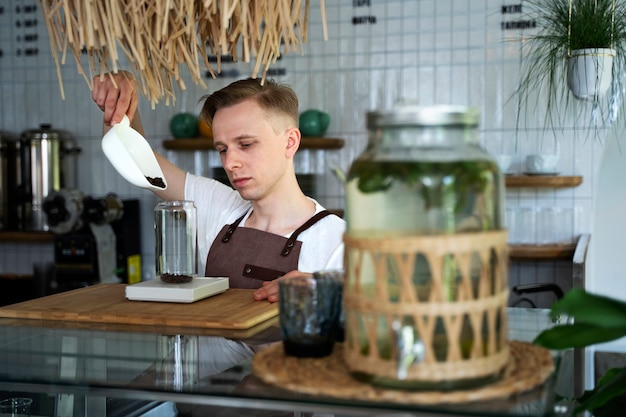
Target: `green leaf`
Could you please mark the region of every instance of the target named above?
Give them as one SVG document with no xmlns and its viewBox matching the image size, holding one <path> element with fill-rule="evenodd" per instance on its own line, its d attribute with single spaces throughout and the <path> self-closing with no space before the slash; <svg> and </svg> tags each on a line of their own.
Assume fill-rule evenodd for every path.
<svg viewBox="0 0 626 417">
<path fill-rule="evenodd" d="M 603 327 L 612 328 L 621 327 L 626 329 L 626 303 L 607 297 L 588 293 L 582 289 L 572 289 L 566 293 L 564 297 L 553 305 L 551 311 L 552 316 L 555 317 L 565 314 L 574 318 L 574 322 L 583 322 Z"/>
<path fill-rule="evenodd" d="M 626 371 L 626 367 L 622 367 L 624 368 L 612 368 L 610 369 L 600 378 L 598 382 L 598 386 L 600 386 L 608 383 L 615 378 L 622 372 Z"/>
<path fill-rule="evenodd" d="M 607 297 L 588 293 L 581 289 L 572 289 L 564 297 L 553 305 L 551 312 L 552 317 L 567 315 L 574 320 L 573 324 L 559 325 L 541 332 L 534 341 L 535 344 L 551 349 L 557 349 L 578 348 L 606 342 L 626 336 L 626 303 Z M 574 416 L 585 410 L 594 412 L 601 407 L 603 412 L 608 412 L 610 416 L 614 407 L 619 405 L 615 400 L 626 393 L 626 368 L 619 368 L 608 371 L 593 391 L 586 391 L 584 395 L 578 398 L 578 405 L 574 411 Z"/>
<path fill-rule="evenodd" d="M 574 411 L 574 415 L 584 410 L 592 411 L 602 406 L 612 399 L 619 396 L 626 394 L 626 368 L 615 368 L 608 371 L 599 382 L 595 389 L 591 391 L 587 391 L 584 395 L 579 398 L 579 404 Z"/>
<path fill-rule="evenodd" d="M 533 343 L 546 348 L 556 350 L 572 348 L 584 347 L 598 343 L 602 343 L 618 339 L 626 335 L 626 327 L 609 328 L 587 323 L 575 323 L 567 325 L 559 325 L 543 331 L 536 337 Z"/>
</svg>

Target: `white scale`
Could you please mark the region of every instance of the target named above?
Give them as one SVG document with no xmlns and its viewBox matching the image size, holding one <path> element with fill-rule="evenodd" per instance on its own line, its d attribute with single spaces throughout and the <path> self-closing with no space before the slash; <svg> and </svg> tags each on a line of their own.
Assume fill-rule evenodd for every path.
<svg viewBox="0 0 626 417">
<path fill-rule="evenodd" d="M 226 277 L 195 277 L 191 282 L 177 284 L 173 283 L 166 283 L 158 279 L 154 279 L 126 286 L 125 292 L 126 296 L 129 300 L 144 301 L 167 302 L 190 303 L 224 292 L 229 288 L 229 279 Z"/>
</svg>

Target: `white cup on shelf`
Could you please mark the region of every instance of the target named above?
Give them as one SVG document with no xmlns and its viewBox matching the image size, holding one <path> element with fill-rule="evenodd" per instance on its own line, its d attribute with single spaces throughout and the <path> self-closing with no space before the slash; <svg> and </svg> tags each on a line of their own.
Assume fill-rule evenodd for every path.
<svg viewBox="0 0 626 417">
<path fill-rule="evenodd" d="M 545 173 L 556 173 L 559 159 L 559 154 L 531 154 L 526 156 L 525 165 L 527 173 L 534 173 L 538 174 Z"/>
</svg>

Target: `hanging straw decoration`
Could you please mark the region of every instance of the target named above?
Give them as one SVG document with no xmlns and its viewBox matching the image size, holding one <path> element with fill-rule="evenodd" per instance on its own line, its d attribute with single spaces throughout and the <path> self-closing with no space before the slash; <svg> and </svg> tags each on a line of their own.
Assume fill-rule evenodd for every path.
<svg viewBox="0 0 626 417">
<path fill-rule="evenodd" d="M 193 82 L 206 88 L 202 75 L 202 66 L 214 77 L 222 70 L 220 56 L 230 54 L 235 61 L 255 62 L 251 76 L 256 79 L 260 73 L 264 82 L 269 67 L 283 54 L 302 51 L 301 44 L 306 42 L 310 0 L 278 0 L 39 0 L 49 36 L 62 96 L 64 92 L 60 67 L 65 64 L 69 52 L 74 57 L 78 70 L 91 88 L 93 75 L 119 71 L 119 59 L 125 56 L 131 68 L 126 68 L 137 76 L 143 94 L 151 100 L 152 107 L 165 96 L 166 104 L 175 101 L 174 85 L 186 90 L 181 71 L 186 66 Z M 324 0 L 320 0 L 324 39 L 328 40 Z M 218 56 L 217 69 L 210 66 L 207 51 Z M 83 56 L 87 57 L 88 73 L 83 66 Z"/>
</svg>

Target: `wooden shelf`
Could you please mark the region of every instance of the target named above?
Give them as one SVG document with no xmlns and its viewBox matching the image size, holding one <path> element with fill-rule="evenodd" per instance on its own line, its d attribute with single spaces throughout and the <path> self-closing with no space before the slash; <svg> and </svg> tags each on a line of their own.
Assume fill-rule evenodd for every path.
<svg viewBox="0 0 626 417">
<path fill-rule="evenodd" d="M 12 281 L 21 280 L 32 280 L 34 276 L 27 274 L 4 273 L 0 274 L 0 280 Z"/>
<path fill-rule="evenodd" d="M 164 148 L 168 150 L 188 151 L 203 150 L 214 150 L 214 147 L 212 138 L 204 137 L 198 137 L 200 138 L 182 139 L 172 139 L 163 141 Z M 300 149 L 341 149 L 344 145 L 344 140 L 339 138 L 313 137 L 303 137 L 300 145 Z"/>
<path fill-rule="evenodd" d="M 539 260 L 572 259 L 576 248 L 576 243 L 571 244 L 555 245 L 509 245 L 509 258 L 513 260 Z"/>
<path fill-rule="evenodd" d="M 545 176 L 514 175 L 505 177 L 505 186 L 511 188 L 521 188 L 526 187 L 531 188 L 560 188 L 575 187 L 581 184 L 583 180 L 583 176 Z"/>
<path fill-rule="evenodd" d="M 31 243 L 52 242 L 54 239 L 54 234 L 50 232 L 40 231 L 0 231 L 0 242 L 20 242 Z"/>
</svg>

